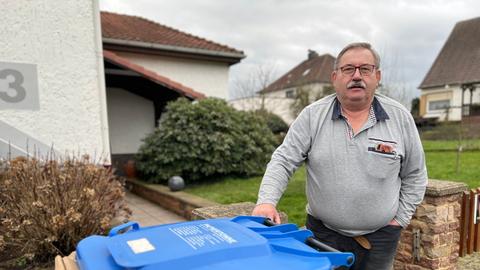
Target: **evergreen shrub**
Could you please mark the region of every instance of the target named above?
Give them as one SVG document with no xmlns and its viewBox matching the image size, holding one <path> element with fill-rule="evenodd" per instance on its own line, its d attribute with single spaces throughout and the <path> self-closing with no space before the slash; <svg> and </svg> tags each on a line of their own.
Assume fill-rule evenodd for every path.
<svg viewBox="0 0 480 270">
<path fill-rule="evenodd" d="M 144 143 L 141 147 L 136 157 L 137 168 L 146 181 L 157 183 L 166 183 L 171 176 L 178 175 L 183 177 L 187 182 L 198 181 L 209 177 L 230 175 L 245 176 L 257 175 L 263 173 L 266 164 L 269 160 L 275 145 L 275 139 L 263 119 L 252 112 L 237 111 L 221 99 L 209 98 L 192 103 L 182 98 L 168 104 L 156 130 L 144 139 Z"/>
</svg>

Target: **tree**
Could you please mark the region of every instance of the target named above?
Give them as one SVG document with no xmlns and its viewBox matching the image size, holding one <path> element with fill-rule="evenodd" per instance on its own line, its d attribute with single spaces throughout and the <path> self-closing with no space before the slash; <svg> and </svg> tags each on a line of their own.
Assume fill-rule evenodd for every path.
<svg viewBox="0 0 480 270">
<path fill-rule="evenodd" d="M 412 99 L 411 104 L 411 113 L 414 117 L 418 117 L 420 113 L 419 111 L 420 109 L 420 100 L 417 96 L 417 98 Z"/>
<path fill-rule="evenodd" d="M 403 71 L 404 64 L 402 62 L 402 58 L 399 57 L 398 53 L 392 52 L 391 51 L 387 53 L 381 53 L 382 57 L 382 62 L 381 66 L 382 76 L 381 82 L 377 90 L 377 92 L 387 96 L 397 101 L 409 109 L 412 94 L 410 90 L 412 88 L 406 84 L 406 80 Z"/>
<path fill-rule="evenodd" d="M 280 96 L 276 94 L 265 93 L 261 91 L 267 88 L 272 82 L 276 76 L 275 65 L 271 64 L 264 64 L 251 69 L 253 70 L 242 80 L 236 80 L 234 84 L 234 88 L 237 94 L 236 95 L 238 98 L 230 100 L 229 104 L 237 109 L 245 111 L 252 111 L 256 114 L 263 115 L 259 112 L 267 111 L 282 116 L 284 121 L 289 122 L 289 119 L 285 119 L 284 111 L 283 108 L 289 108 L 291 99 L 284 96 Z"/>
<path fill-rule="evenodd" d="M 409 105 L 408 99 L 409 101 L 408 89 L 406 85 L 402 83 L 385 82 L 382 78 L 382 82 L 377 90 L 378 92 L 379 93 L 389 97 L 397 101 L 403 105 L 408 108 L 410 104 Z"/>
<path fill-rule="evenodd" d="M 259 65 L 252 69 L 250 73 L 244 79 L 240 80 L 235 80 L 234 83 L 235 99 L 241 99 L 245 101 L 241 103 L 242 110 L 261 110 L 265 109 L 265 94 L 259 92 L 271 84 L 276 76 L 276 69 L 275 64 L 268 63 L 266 64 Z"/>
<path fill-rule="evenodd" d="M 302 86 L 296 89 L 296 94 L 293 102 L 290 107 L 291 111 L 293 117 L 297 117 L 302 110 L 307 106 L 315 101 L 320 99 L 335 92 L 335 91 L 332 85 L 324 85 L 321 91 L 315 91 L 311 85 L 305 85 L 307 86 Z"/>
</svg>

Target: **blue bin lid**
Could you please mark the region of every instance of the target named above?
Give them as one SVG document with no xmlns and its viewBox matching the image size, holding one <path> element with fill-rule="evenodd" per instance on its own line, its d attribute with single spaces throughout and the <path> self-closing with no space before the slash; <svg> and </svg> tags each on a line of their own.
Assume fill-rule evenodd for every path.
<svg viewBox="0 0 480 270">
<path fill-rule="evenodd" d="M 202 220 L 141 228 L 135 223 L 129 223 L 113 228 L 108 237 L 94 236 L 82 240 L 77 247 L 77 251 L 80 268 L 85 270 L 96 269 L 101 265 L 103 270 L 107 264 L 112 267 L 108 269 L 140 269 L 144 270 L 163 269 L 239 269 L 267 267 L 271 269 L 331 269 L 333 265 L 338 266 L 350 266 L 353 262 L 353 254 L 338 252 L 320 252 L 305 244 L 306 239 L 313 234 L 308 230 L 299 230 L 295 224 L 286 224 L 270 227 L 263 225 L 264 217 L 242 217 L 218 219 Z M 107 257 L 104 262 L 99 262 L 99 257 Z M 120 232 L 131 227 L 133 228 L 125 233 Z"/>
<path fill-rule="evenodd" d="M 162 266 L 164 264 L 169 264 L 173 261 L 180 260 L 197 260 L 200 262 L 208 256 L 213 256 L 217 260 L 245 258 L 261 255 L 267 255 L 271 252 L 268 246 L 268 241 L 260 235 L 238 224 L 227 219 L 217 219 L 175 224 L 167 226 L 163 226 L 153 227 L 131 233 L 126 233 L 111 238 L 107 245 L 110 252 L 116 263 L 121 266 L 127 268 L 138 268 L 143 266 L 152 265 Z"/>
</svg>

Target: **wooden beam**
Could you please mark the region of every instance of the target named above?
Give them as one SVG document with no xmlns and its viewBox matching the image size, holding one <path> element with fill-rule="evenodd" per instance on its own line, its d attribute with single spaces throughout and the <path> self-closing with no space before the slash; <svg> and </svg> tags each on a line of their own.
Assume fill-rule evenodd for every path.
<svg viewBox="0 0 480 270">
<path fill-rule="evenodd" d="M 478 197 L 477 198 L 477 200 L 475 200 L 476 208 L 475 206 L 476 212 L 474 215 L 476 218 L 476 220 L 474 220 L 475 226 L 475 236 L 474 243 L 475 241 L 474 250 L 476 252 L 480 251 L 480 231 L 479 212 Z M 477 196 L 478 196 L 480 196 L 480 188 L 476 188 Z"/>
<path fill-rule="evenodd" d="M 460 245 L 459 256 L 462 257 L 466 255 L 467 251 L 468 228 L 469 220 L 470 198 L 470 194 L 468 190 L 463 192 L 461 209 L 460 230 Z"/>
<path fill-rule="evenodd" d="M 472 255 L 474 248 L 475 233 L 474 220 L 475 200 L 476 190 L 471 188 L 470 193 L 470 205 L 469 218 L 469 222 L 468 231 L 469 229 L 468 238 L 467 253 Z"/>
</svg>

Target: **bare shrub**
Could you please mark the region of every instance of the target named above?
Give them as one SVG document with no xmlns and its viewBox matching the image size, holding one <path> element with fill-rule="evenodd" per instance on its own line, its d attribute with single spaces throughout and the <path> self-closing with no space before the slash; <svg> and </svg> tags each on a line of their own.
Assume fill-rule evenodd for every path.
<svg viewBox="0 0 480 270">
<path fill-rule="evenodd" d="M 81 158 L 67 158 L 63 160 L 56 160 L 52 158 L 45 160 L 34 158 L 19 158 L 4 162 L 3 170 L 0 174 L 0 231 L 4 232 L 0 240 L 0 251 L 3 246 L 4 252 L 13 252 L 24 258 L 38 262 L 49 260 L 56 255 L 66 255 L 73 251 L 80 240 L 92 234 L 105 234 L 110 227 L 110 223 L 114 217 L 121 215 L 128 216 L 130 212 L 123 199 L 125 194 L 122 185 L 115 177 L 111 170 L 94 164 L 85 156 Z"/>
</svg>

